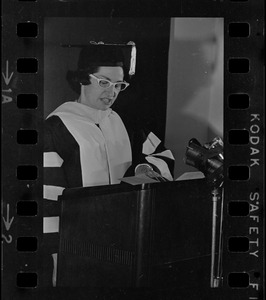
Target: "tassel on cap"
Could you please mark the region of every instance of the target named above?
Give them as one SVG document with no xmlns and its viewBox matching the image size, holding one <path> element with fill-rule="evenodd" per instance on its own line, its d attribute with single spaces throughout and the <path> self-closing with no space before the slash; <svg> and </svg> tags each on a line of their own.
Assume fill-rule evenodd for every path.
<svg viewBox="0 0 266 300">
<path fill-rule="evenodd" d="M 131 45 L 132 46 L 131 55 L 130 63 L 129 74 L 130 76 L 135 74 L 136 64 L 136 46 L 134 42 L 131 41 L 127 43 L 127 45 Z"/>
</svg>

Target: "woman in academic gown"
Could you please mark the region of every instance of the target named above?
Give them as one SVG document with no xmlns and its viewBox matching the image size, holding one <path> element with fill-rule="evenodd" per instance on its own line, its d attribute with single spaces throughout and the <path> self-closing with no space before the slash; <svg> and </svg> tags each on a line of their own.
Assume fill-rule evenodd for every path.
<svg viewBox="0 0 266 300">
<path fill-rule="evenodd" d="M 166 150 L 157 136 L 146 128 L 134 128 L 130 126 L 126 128 L 121 118 L 111 107 L 116 100 L 120 92 L 126 89 L 129 84 L 123 79 L 127 69 L 124 62 L 123 54 L 119 46 L 93 44 L 82 49 L 79 58 L 77 72 L 69 71 L 67 77 L 71 87 L 80 95 L 76 100 L 64 103 L 52 112 L 45 121 L 44 134 L 44 180 L 43 193 L 45 201 L 56 201 L 65 188 L 83 187 L 92 186 L 114 184 L 120 183 L 122 178 L 126 175 L 133 175 L 137 167 L 151 168 L 167 180 L 173 180 L 172 175 L 174 164 L 174 159 L 170 150 Z M 44 220 L 44 233 L 59 233 L 59 218 L 46 216 Z M 55 245 L 53 257 L 56 264 L 56 247 Z M 55 268 L 53 284 L 55 285 Z"/>
</svg>

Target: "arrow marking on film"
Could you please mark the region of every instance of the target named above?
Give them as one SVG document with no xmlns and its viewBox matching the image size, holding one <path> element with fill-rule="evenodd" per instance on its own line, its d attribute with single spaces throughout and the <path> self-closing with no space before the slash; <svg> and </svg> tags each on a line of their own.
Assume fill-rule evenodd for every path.
<svg viewBox="0 0 266 300">
<path fill-rule="evenodd" d="M 2 217 L 4 222 L 5 227 L 7 231 L 9 230 L 14 219 L 14 217 L 11 218 L 11 220 L 9 220 L 9 204 L 7 204 L 7 217 L 6 221 L 4 217 Z"/>
<path fill-rule="evenodd" d="M 9 84 L 11 79 L 13 75 L 13 71 L 10 75 L 9 77 L 9 68 L 8 59 L 6 62 L 6 73 L 5 75 L 2 71 L 2 75 L 4 79 L 6 85 L 7 85 Z"/>
</svg>

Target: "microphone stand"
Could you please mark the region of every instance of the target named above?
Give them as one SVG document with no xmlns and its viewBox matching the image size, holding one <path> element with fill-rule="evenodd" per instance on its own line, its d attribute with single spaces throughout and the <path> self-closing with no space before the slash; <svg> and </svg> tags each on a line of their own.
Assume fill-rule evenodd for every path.
<svg viewBox="0 0 266 300">
<path fill-rule="evenodd" d="M 189 141 L 186 152 L 185 163 L 196 168 L 205 174 L 208 183 L 210 183 L 212 187 L 212 229 L 211 252 L 211 263 L 210 286 L 212 288 L 217 288 L 222 282 L 222 246 L 223 238 L 222 240 L 223 220 L 223 202 L 224 200 L 222 187 L 222 194 L 219 196 L 219 190 L 223 184 L 222 174 L 223 172 L 223 142 L 221 138 L 217 137 L 203 146 L 194 138 Z M 217 262 L 216 264 L 217 226 L 217 214 L 218 200 L 221 199 L 220 211 L 221 210 L 218 246 L 218 255 Z"/>
<path fill-rule="evenodd" d="M 210 283 L 210 287 L 213 288 L 217 288 L 219 287 L 222 280 L 220 267 L 221 263 L 222 243 L 222 232 L 223 212 L 223 192 L 222 195 L 221 208 L 220 227 L 219 238 L 218 255 L 218 259 L 217 263 L 216 274 L 215 273 L 216 243 L 217 237 L 216 239 L 217 225 L 217 208 L 219 196 L 219 189 L 215 185 L 212 191 L 212 201 L 213 205 L 212 214 L 212 234 L 211 255 L 211 268 Z"/>
</svg>

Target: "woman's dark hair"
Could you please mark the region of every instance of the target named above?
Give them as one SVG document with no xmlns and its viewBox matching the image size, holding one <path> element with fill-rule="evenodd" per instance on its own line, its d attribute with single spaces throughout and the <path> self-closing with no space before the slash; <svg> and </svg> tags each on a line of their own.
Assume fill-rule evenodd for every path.
<svg viewBox="0 0 266 300">
<path fill-rule="evenodd" d="M 105 45 L 99 44 L 97 45 L 90 45 L 82 48 L 78 60 L 77 71 L 68 71 L 66 77 L 67 80 L 73 90 L 79 94 L 80 94 L 81 85 L 90 85 L 90 80 L 89 75 L 98 71 L 101 66 L 119 66 L 123 68 L 125 75 L 126 73 L 123 53 L 120 47 L 112 45 Z"/>
<path fill-rule="evenodd" d="M 88 85 L 91 83 L 90 80 L 89 74 L 96 73 L 99 69 L 100 66 L 90 66 L 92 67 L 88 67 L 86 71 L 80 70 L 75 71 L 71 71 L 69 70 L 66 75 L 66 78 L 71 88 L 78 94 L 80 94 L 81 89 L 81 85 Z"/>
</svg>

